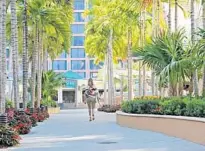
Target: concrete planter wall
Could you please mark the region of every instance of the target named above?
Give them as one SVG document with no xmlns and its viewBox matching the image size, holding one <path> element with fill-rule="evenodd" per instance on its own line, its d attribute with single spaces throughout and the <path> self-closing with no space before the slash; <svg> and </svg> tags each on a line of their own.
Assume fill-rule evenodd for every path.
<svg viewBox="0 0 205 151">
<path fill-rule="evenodd" d="M 60 107 L 52 108 L 54 107 L 48 107 L 48 113 L 51 114 L 56 114 L 60 112 Z"/>
<path fill-rule="evenodd" d="M 116 114 L 116 120 L 119 125 L 131 128 L 134 128 L 144 130 L 148 130 L 163 133 L 167 135 L 176 137 L 180 138 L 200 144 L 205 145 L 205 118 L 184 117 L 180 116 L 176 116 L 156 115 L 134 114 L 129 114 L 118 111 Z"/>
</svg>

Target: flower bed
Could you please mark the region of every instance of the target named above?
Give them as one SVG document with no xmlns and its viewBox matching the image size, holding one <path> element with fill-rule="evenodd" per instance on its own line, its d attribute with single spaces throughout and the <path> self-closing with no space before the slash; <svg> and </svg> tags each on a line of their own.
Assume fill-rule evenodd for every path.
<svg viewBox="0 0 205 151">
<path fill-rule="evenodd" d="M 14 146 L 18 144 L 19 144 L 20 139 L 21 139 L 18 133 L 12 128 L 8 126 L 0 126 L 0 135 L 1 133 L 0 138 L 0 147 L 5 147 Z"/>
<path fill-rule="evenodd" d="M 152 114 L 169 115 L 182 116 L 201 117 L 205 117 L 205 101 L 202 101 L 202 99 L 190 98 L 186 97 L 184 98 L 176 97 L 172 97 L 174 98 L 152 99 L 138 99 L 130 101 L 123 102 L 121 106 L 122 111 L 127 113 L 142 114 Z"/>
<path fill-rule="evenodd" d="M 6 148 L 10 146 L 14 146 L 18 144 L 19 144 L 20 137 L 19 134 L 28 134 L 30 131 L 32 127 L 37 126 L 37 122 L 42 122 L 48 118 L 49 118 L 49 114 L 47 110 L 45 108 L 39 109 L 34 109 L 34 113 L 32 113 L 31 114 L 30 109 L 26 109 L 25 112 L 25 113 L 21 111 L 17 111 L 13 108 L 10 107 L 12 106 L 8 106 L 11 108 L 7 108 L 6 110 L 8 121 L 8 125 L 0 125 L 0 148 Z"/>
<path fill-rule="evenodd" d="M 119 110 L 120 110 L 120 105 L 103 105 L 102 107 L 98 108 L 98 111 L 101 111 L 109 113 L 113 113 Z"/>
</svg>

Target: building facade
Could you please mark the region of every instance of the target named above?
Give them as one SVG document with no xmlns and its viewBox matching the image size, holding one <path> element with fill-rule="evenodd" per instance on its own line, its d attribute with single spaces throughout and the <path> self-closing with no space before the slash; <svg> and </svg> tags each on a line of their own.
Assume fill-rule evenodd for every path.
<svg viewBox="0 0 205 151">
<path fill-rule="evenodd" d="M 87 19 L 83 17 L 83 13 L 87 7 L 86 4 L 86 0 L 74 0 L 73 3 L 74 10 L 73 13 L 74 21 L 71 26 L 72 36 L 71 44 L 71 48 L 67 52 L 63 52 L 59 57 L 53 60 L 49 60 L 48 63 L 48 68 L 49 70 L 53 70 L 56 72 L 63 72 L 70 71 L 70 70 L 77 73 L 84 79 L 93 78 L 97 78 L 98 69 L 102 68 L 101 67 L 100 65 L 96 65 L 94 64 L 94 60 L 93 58 L 89 58 L 86 54 L 84 45 L 85 39 L 85 27 Z"/>
</svg>

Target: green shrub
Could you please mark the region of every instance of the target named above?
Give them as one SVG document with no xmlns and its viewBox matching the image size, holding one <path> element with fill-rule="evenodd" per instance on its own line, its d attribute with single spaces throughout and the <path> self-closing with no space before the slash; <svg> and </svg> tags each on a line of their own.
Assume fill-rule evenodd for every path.
<svg viewBox="0 0 205 151">
<path fill-rule="evenodd" d="M 9 108 L 13 108 L 14 106 L 13 102 L 10 100 L 6 100 L 6 105 L 5 103 L 7 110 Z"/>
<path fill-rule="evenodd" d="M 48 99 L 43 99 L 41 103 L 43 105 L 49 107 L 57 107 L 58 106 L 56 102 L 50 98 Z"/>
<path fill-rule="evenodd" d="M 171 97 L 173 98 L 153 99 L 141 99 L 140 101 L 140 99 L 128 101 L 123 102 L 121 106 L 121 110 L 124 112 L 128 113 L 141 114 L 158 114 L 169 115 L 184 116 L 201 117 L 205 117 L 205 102 L 204 98 L 200 98 L 182 97 Z"/>
<path fill-rule="evenodd" d="M 0 125 L 0 146 L 3 147 L 13 146 L 18 145 L 21 138 L 20 137 L 18 133 L 12 128 L 8 126 L 6 126 Z"/>
<path fill-rule="evenodd" d="M 184 115 L 185 110 L 186 106 L 185 102 L 177 98 L 173 98 L 173 99 L 162 101 L 160 102 L 161 112 L 162 114 L 169 115 L 178 115 L 176 116 Z"/>
<path fill-rule="evenodd" d="M 127 101 L 122 103 L 121 107 L 122 111 L 129 113 L 144 114 L 158 114 L 160 113 L 159 108 L 159 101 L 155 100 L 144 100 L 139 101 L 133 100 L 135 101 Z"/>
<path fill-rule="evenodd" d="M 193 101 L 188 101 L 186 104 L 186 110 L 185 115 L 188 116 L 201 117 L 205 117 L 205 102 L 200 100 L 191 100 Z"/>
</svg>

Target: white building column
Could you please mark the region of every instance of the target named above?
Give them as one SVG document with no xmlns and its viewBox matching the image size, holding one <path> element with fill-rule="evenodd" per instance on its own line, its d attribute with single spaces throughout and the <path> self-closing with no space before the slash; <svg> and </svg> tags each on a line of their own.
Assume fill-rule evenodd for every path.
<svg viewBox="0 0 205 151">
<path fill-rule="evenodd" d="M 59 88 L 58 91 L 58 103 L 63 103 L 62 92 L 62 88 Z"/>
</svg>

